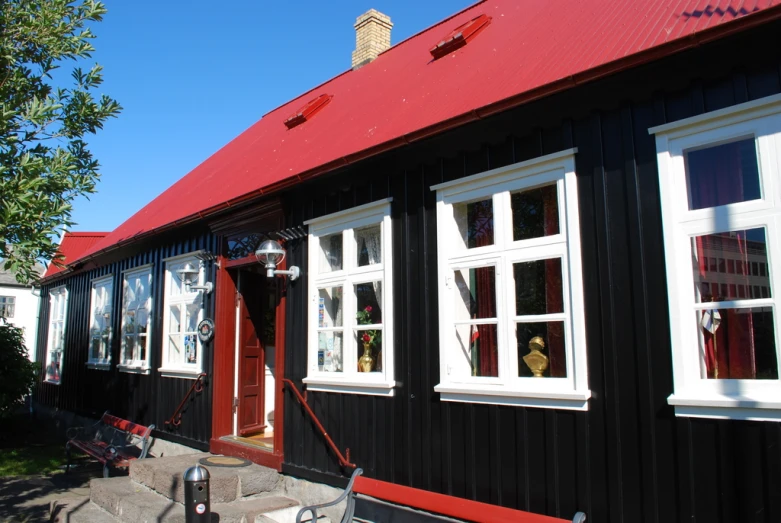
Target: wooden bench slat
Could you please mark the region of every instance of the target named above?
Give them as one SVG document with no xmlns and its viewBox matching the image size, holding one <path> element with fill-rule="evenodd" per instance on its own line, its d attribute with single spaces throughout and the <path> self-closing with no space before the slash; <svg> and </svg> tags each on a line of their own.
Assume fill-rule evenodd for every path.
<svg viewBox="0 0 781 523">
<path fill-rule="evenodd" d="M 149 438 L 154 425 L 147 427 L 111 415 L 105 412 L 99 422 L 92 427 L 83 429 L 79 434 L 69 440 L 66 446 L 68 453 L 68 470 L 70 466 L 70 447 L 76 448 L 96 459 L 104 465 L 104 476 L 108 478 L 108 468 L 127 468 L 133 460 L 145 457 L 148 450 Z M 142 446 L 140 449 L 133 444 L 131 434 L 138 437 Z M 109 453 L 109 448 L 114 451 Z"/>
</svg>

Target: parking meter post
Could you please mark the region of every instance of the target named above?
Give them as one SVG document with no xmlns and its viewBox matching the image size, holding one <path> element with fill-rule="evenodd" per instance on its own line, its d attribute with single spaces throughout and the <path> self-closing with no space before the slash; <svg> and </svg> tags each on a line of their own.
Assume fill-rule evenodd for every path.
<svg viewBox="0 0 781 523">
<path fill-rule="evenodd" d="M 210 475 L 207 469 L 199 465 L 196 465 L 187 469 L 184 473 L 184 495 L 185 523 L 211 523 L 209 481 Z"/>
</svg>

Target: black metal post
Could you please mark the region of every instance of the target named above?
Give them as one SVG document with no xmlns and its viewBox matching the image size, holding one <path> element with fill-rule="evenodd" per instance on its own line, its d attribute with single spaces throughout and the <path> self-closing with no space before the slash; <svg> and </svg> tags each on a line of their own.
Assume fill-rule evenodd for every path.
<svg viewBox="0 0 781 523">
<path fill-rule="evenodd" d="M 184 493 L 185 523 L 211 523 L 209 480 L 210 475 L 207 469 L 199 465 L 196 465 L 187 469 L 183 475 L 184 481 Z"/>
</svg>

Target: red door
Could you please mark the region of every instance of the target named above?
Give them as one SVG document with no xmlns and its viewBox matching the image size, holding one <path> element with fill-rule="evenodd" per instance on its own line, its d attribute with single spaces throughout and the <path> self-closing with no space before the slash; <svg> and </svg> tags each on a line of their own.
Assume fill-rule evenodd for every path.
<svg viewBox="0 0 781 523">
<path fill-rule="evenodd" d="M 261 339 L 256 333 L 263 328 L 263 297 L 267 293 L 265 278 L 254 272 L 243 270 L 239 277 L 240 304 L 239 361 L 239 378 L 238 432 L 240 436 L 255 434 L 265 429 L 265 351 Z"/>
</svg>

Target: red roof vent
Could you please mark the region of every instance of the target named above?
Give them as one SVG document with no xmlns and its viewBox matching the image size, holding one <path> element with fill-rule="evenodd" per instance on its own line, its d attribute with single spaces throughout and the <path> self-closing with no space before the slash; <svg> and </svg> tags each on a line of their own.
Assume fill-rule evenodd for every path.
<svg viewBox="0 0 781 523">
<path fill-rule="evenodd" d="M 440 58 L 462 47 L 477 36 L 479 33 L 491 23 L 492 17 L 482 14 L 477 17 L 463 24 L 451 32 L 429 51 L 435 60 Z"/>
<path fill-rule="evenodd" d="M 333 95 L 322 94 L 307 103 L 287 119 L 283 122 L 289 130 L 307 121 L 311 118 L 331 101 Z"/>
</svg>

